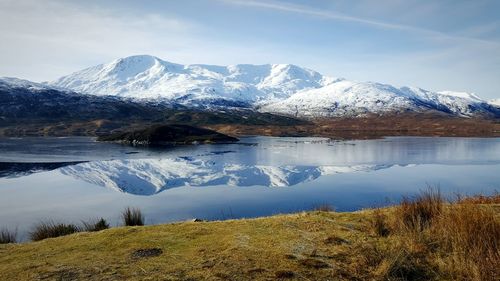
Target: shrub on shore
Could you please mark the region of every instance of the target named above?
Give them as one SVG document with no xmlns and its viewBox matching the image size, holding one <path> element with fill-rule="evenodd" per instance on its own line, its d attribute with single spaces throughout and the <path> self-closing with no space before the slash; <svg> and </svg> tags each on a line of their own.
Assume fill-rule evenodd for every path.
<svg viewBox="0 0 500 281">
<path fill-rule="evenodd" d="M 313 209 L 314 211 L 327 212 L 334 212 L 335 210 L 335 209 L 331 204 L 325 203 L 324 204 L 320 204 L 315 206 Z"/>
<path fill-rule="evenodd" d="M 44 239 L 57 237 L 71 234 L 81 231 L 77 226 L 73 224 L 57 223 L 50 221 L 46 222 L 41 222 L 35 226 L 33 230 L 30 234 L 31 241 L 39 241 Z"/>
<path fill-rule="evenodd" d="M 17 242 L 17 232 L 10 231 L 9 229 L 4 228 L 0 230 L 0 244 L 4 244 L 15 243 Z"/>
<path fill-rule="evenodd" d="M 387 224 L 387 216 L 383 213 L 381 209 L 375 209 L 373 212 L 373 216 L 370 222 L 370 224 L 372 231 L 375 235 L 379 236 L 384 237 L 388 236 L 390 232 L 389 228 Z"/>
<path fill-rule="evenodd" d="M 430 189 L 412 198 L 404 198 L 401 203 L 383 214 L 380 210 L 376 210 L 372 213 L 371 226 L 377 236 L 386 237 L 391 240 L 391 246 L 384 250 L 381 256 L 378 268 L 378 273 L 386 278 L 393 278 L 398 276 L 406 280 L 419 280 L 414 273 L 425 271 L 428 278 L 435 277 L 448 280 L 500 280 L 500 220 L 491 207 L 480 205 L 495 200 L 485 196 L 457 201 L 447 204 L 438 191 Z"/>
<path fill-rule="evenodd" d="M 145 219 L 140 209 L 127 207 L 122 213 L 123 224 L 126 226 L 143 226 L 144 224 Z"/>
<path fill-rule="evenodd" d="M 110 226 L 108 222 L 103 218 L 99 218 L 101 219 L 93 219 L 86 221 L 82 221 L 83 227 L 83 231 L 90 232 L 100 231 L 106 229 L 108 229 Z"/>
</svg>

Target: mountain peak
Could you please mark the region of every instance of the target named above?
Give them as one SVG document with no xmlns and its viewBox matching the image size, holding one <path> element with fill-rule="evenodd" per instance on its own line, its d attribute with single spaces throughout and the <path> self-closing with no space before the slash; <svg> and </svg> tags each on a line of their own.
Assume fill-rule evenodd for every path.
<svg viewBox="0 0 500 281">
<path fill-rule="evenodd" d="M 115 60 L 108 64 L 109 65 L 114 67 L 118 67 L 122 66 L 123 67 L 128 66 L 126 67 L 135 66 L 143 66 L 150 67 L 157 63 L 160 63 L 160 59 L 156 57 L 148 55 L 133 55 L 135 56 L 130 56 L 122 58 L 119 58 Z"/>
<path fill-rule="evenodd" d="M 161 59 L 157 57 L 149 55 L 136 55 L 117 59 L 103 67 L 108 71 L 108 74 L 117 75 L 117 78 L 123 81 L 132 78 L 141 73 L 150 72 L 162 72 L 177 71 L 180 69 L 184 68 L 184 66 L 179 64 L 172 63 Z"/>
<path fill-rule="evenodd" d="M 163 60 L 158 57 L 144 54 L 145 55 L 134 55 L 116 59 L 110 63 L 108 64 L 111 65 L 127 65 L 131 66 L 138 65 L 147 65 L 152 66 L 156 64 L 166 65 L 181 66 L 183 65 Z"/>
<path fill-rule="evenodd" d="M 141 54 L 139 55 L 133 55 L 117 59 L 118 60 L 156 60 L 161 61 L 161 59 L 155 56 L 146 54 Z"/>
</svg>

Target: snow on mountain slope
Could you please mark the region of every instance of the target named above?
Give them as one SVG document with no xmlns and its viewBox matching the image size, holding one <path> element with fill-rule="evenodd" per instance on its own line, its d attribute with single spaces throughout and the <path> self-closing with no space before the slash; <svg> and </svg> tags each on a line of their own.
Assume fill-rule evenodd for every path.
<svg viewBox="0 0 500 281">
<path fill-rule="evenodd" d="M 51 85 L 47 85 L 42 83 L 38 83 L 27 80 L 17 78 L 9 77 L 0 77 L 0 89 L 6 90 L 10 90 L 18 88 L 19 89 L 25 89 L 30 91 L 34 91 L 49 90 L 55 89 L 68 92 L 68 89 L 61 88 L 55 87 Z"/>
<path fill-rule="evenodd" d="M 284 100 L 268 104 L 259 109 L 263 111 L 283 113 L 284 114 L 292 112 L 295 116 L 302 117 L 317 117 L 340 116 L 348 115 L 349 116 L 363 114 L 371 112 L 385 112 L 398 110 L 402 108 L 407 108 L 413 105 L 403 92 L 390 86 L 372 83 L 360 83 L 343 80 L 331 84 L 321 88 L 302 91 Z"/>
<path fill-rule="evenodd" d="M 94 95 L 110 95 L 133 99 L 180 104 L 190 106 L 232 106 L 256 108 L 261 111 L 303 117 L 357 116 L 373 113 L 377 113 L 438 111 L 461 116 L 470 116 L 478 114 L 500 117 L 500 110 L 473 94 L 447 91 L 435 92 L 409 87 L 397 88 L 390 85 L 368 82 L 356 82 L 324 76 L 315 71 L 288 64 L 249 65 L 245 64 L 226 66 L 204 65 L 184 65 L 167 62 L 152 56 L 142 55 L 118 59 L 110 63 L 91 67 L 64 77 L 48 84 L 73 90 L 77 92 Z"/>
<path fill-rule="evenodd" d="M 446 92 L 431 92 L 419 88 L 409 87 L 396 88 L 390 85 L 367 82 L 356 82 L 341 80 L 332 83 L 321 88 L 301 91 L 287 99 L 263 105 L 260 110 L 266 112 L 289 114 L 299 117 L 315 118 L 320 117 L 360 116 L 372 113 L 380 114 L 411 111 L 416 112 L 424 112 L 430 110 L 434 110 L 461 116 L 470 116 L 477 114 L 500 116 L 500 111 L 490 107 L 486 102 L 480 99 L 474 94 L 445 91 Z"/>
<path fill-rule="evenodd" d="M 97 95 L 114 95 L 122 97 L 140 99 L 157 99 L 188 103 L 192 101 L 210 99 L 225 99 L 246 102 L 257 102 L 275 97 L 280 98 L 288 97 L 298 90 L 322 86 L 325 81 L 319 73 L 292 65 L 279 64 L 271 65 L 235 65 L 226 67 L 207 65 L 183 65 L 171 63 L 152 56 L 142 55 L 119 59 L 107 64 L 95 66 L 58 79 L 50 84 L 79 92 Z"/>
<path fill-rule="evenodd" d="M 84 181 L 118 191 L 139 195 L 152 195 L 170 188 L 185 186 L 208 186 L 219 185 L 242 186 L 252 186 L 257 185 L 275 187 L 290 186 L 313 180 L 323 175 L 329 175 L 359 171 L 369 171 L 390 167 L 386 165 L 360 165 L 343 167 L 339 166 L 272 166 L 231 164 L 191 158 L 166 158 L 162 159 L 140 159 L 97 161 L 68 166 L 58 169 L 61 173 Z"/>
<path fill-rule="evenodd" d="M 477 101 L 481 101 L 481 100 L 478 96 L 473 93 L 462 92 L 446 91 L 439 91 L 438 93 L 445 96 L 456 97 L 470 100 Z"/>
<path fill-rule="evenodd" d="M 493 99 L 489 101 L 490 102 L 488 103 L 492 105 L 500 108 L 500 99 Z"/>
<path fill-rule="evenodd" d="M 464 116 L 471 116 L 478 112 L 484 112 L 489 110 L 486 101 L 482 100 L 476 95 L 472 93 L 461 92 L 445 91 L 434 92 L 428 91 L 418 88 L 408 88 L 408 90 L 416 96 L 422 102 L 430 106 L 443 111 L 449 110 L 451 113 Z"/>
</svg>

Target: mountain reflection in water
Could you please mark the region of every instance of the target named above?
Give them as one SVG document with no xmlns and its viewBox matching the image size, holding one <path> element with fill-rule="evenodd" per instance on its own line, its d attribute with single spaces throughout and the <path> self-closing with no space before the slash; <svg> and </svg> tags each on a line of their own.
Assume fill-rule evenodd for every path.
<svg viewBox="0 0 500 281">
<path fill-rule="evenodd" d="M 292 165 L 280 166 L 258 165 L 228 164 L 221 161 L 204 160 L 191 158 L 167 158 L 165 159 L 137 159 L 102 161 L 96 161 L 63 167 L 59 170 L 62 174 L 71 176 L 77 179 L 123 192 L 139 195 L 152 195 L 168 189 L 183 186 L 213 186 L 218 185 L 241 186 L 253 186 L 258 185 L 262 186 L 277 187 L 291 186 L 313 180 L 323 175 L 329 175 L 359 171 L 372 171 L 389 167 L 393 165 L 364 165 L 342 166 L 302 166 Z"/>
</svg>

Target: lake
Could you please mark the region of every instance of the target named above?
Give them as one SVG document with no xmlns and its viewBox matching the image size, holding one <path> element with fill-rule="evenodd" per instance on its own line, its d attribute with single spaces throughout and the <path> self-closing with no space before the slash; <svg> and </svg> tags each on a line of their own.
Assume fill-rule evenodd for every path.
<svg viewBox="0 0 500 281">
<path fill-rule="evenodd" d="M 180 146 L 157 148 L 123 146 L 118 144 L 96 142 L 94 138 L 82 137 L 62 138 L 0 138 L 0 227 L 16 228 L 23 239 L 31 227 L 40 220 L 49 220 L 78 223 L 89 218 L 104 217 L 114 225 L 120 225 L 120 212 L 127 206 L 140 208 L 145 214 L 147 224 L 153 224 L 197 218 L 210 220 L 252 217 L 309 210 L 327 203 L 340 212 L 393 204 L 406 195 L 412 195 L 428 186 L 439 187 L 442 193 L 450 198 L 457 194 L 490 194 L 500 190 L 500 138 L 455 138 L 395 137 L 373 140 L 335 141 L 323 138 L 244 137 L 238 143 L 228 144 Z"/>
</svg>

